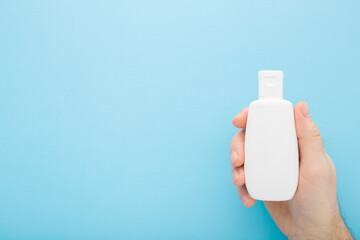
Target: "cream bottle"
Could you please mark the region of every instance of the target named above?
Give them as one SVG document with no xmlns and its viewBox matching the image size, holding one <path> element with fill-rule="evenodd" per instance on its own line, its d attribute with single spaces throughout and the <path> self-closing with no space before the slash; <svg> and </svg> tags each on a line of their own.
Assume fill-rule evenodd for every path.
<svg viewBox="0 0 360 240">
<path fill-rule="evenodd" d="M 244 166 L 246 187 L 251 197 L 258 200 L 271 201 L 284 201 L 292 199 L 296 191 L 298 183 L 299 167 L 298 145 L 295 126 L 293 107 L 291 103 L 283 99 L 283 71 L 260 71 L 258 75 L 259 81 L 259 99 L 251 103 L 249 107 L 245 137 L 245 159 Z"/>
</svg>

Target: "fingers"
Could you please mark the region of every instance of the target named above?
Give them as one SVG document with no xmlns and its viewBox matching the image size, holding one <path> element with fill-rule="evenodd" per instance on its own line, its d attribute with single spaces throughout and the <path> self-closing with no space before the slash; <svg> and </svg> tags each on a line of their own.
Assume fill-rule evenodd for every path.
<svg viewBox="0 0 360 240">
<path fill-rule="evenodd" d="M 255 204 L 256 200 L 250 197 L 250 196 L 247 190 L 245 185 L 243 185 L 237 188 L 238 194 L 240 198 L 241 201 L 245 207 L 251 207 Z"/>
<path fill-rule="evenodd" d="M 239 167 L 243 165 L 245 156 L 244 151 L 244 150 L 245 130 L 241 129 L 243 130 L 238 131 L 233 138 L 230 145 L 230 157 L 231 163 L 233 167 Z"/>
<path fill-rule="evenodd" d="M 244 167 L 242 166 L 240 167 L 234 168 L 233 166 L 232 170 L 232 174 L 233 182 L 234 185 L 239 187 L 240 186 L 244 185 L 245 184 L 245 180 Z"/>
<path fill-rule="evenodd" d="M 252 207 L 255 203 L 256 200 L 250 197 L 245 185 L 245 179 L 244 168 L 243 166 L 245 157 L 244 150 L 245 130 L 243 129 L 236 133 L 230 144 L 230 150 L 232 169 L 233 184 L 237 187 L 238 194 L 241 200 L 245 207 Z M 232 122 L 235 127 L 240 128 L 245 128 L 247 120 L 248 112 L 248 107 L 241 111 L 238 115 L 236 115 Z"/>
<path fill-rule="evenodd" d="M 247 119 L 248 113 L 248 107 L 246 107 L 246 108 L 242 110 L 239 114 L 236 115 L 232 122 L 235 127 L 240 128 L 245 128 L 246 126 Z"/>
<path fill-rule="evenodd" d="M 237 168 L 232 168 L 232 172 L 233 180 L 234 185 L 237 186 L 238 195 L 239 195 L 241 201 L 245 207 L 251 207 L 255 204 L 256 200 L 250 197 L 245 185 L 245 180 L 244 167 L 242 166 Z"/>
<path fill-rule="evenodd" d="M 315 161 L 319 159 L 319 155 L 324 155 L 325 151 L 323 146 L 323 142 L 319 130 L 313 121 L 309 114 L 308 105 L 304 102 L 300 102 L 295 106 L 294 110 L 296 129 L 298 140 L 300 156 L 301 156 L 301 161 Z"/>
</svg>

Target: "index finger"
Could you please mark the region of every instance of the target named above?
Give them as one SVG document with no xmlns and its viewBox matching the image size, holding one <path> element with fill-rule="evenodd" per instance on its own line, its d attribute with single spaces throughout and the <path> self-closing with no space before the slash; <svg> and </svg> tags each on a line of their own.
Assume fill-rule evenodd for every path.
<svg viewBox="0 0 360 240">
<path fill-rule="evenodd" d="M 240 128 L 245 128 L 246 126 L 247 119 L 248 113 L 248 107 L 247 107 L 243 109 L 240 113 L 235 116 L 232 122 L 235 127 Z"/>
</svg>

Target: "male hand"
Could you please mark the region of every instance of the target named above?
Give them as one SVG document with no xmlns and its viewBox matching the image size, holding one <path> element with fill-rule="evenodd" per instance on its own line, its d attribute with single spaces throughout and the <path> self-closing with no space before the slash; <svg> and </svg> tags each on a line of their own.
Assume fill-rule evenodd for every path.
<svg viewBox="0 0 360 240">
<path fill-rule="evenodd" d="M 298 140 L 300 164 L 299 167 L 299 182 L 297 190 L 293 198 L 289 201 L 264 201 L 265 206 L 275 222 L 282 232 L 290 239 L 353 239 L 345 225 L 341 217 L 336 192 L 336 173 L 334 165 L 331 159 L 325 151 L 319 130 L 313 121 L 309 114 L 308 107 L 305 102 L 300 102 L 295 106 L 294 110 L 296 130 Z M 245 108 L 234 118 L 233 123 L 234 127 L 241 128 L 235 135 L 231 142 L 230 147 L 233 182 L 237 187 L 238 193 L 242 202 L 246 207 L 250 207 L 254 205 L 255 201 L 249 194 L 245 186 L 244 163 L 245 158 L 244 151 L 244 142 L 248 108 Z"/>
</svg>

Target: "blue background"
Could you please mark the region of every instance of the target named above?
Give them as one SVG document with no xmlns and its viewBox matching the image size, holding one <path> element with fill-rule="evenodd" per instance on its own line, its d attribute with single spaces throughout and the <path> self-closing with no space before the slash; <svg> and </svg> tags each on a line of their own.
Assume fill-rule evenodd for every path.
<svg viewBox="0 0 360 240">
<path fill-rule="evenodd" d="M 257 71 L 264 69 L 279 69 L 284 71 L 284 97 L 294 103 L 303 100 L 309 102 L 310 112 L 322 132 L 326 148 L 336 165 L 338 177 L 338 195 L 344 217 L 356 236 L 360 236 L 360 193 L 358 184 L 360 180 L 359 107 L 360 5 L 359 1 L 155 1 L 9 1 L 0 1 L 0 239 L 275 239 L 285 239 L 260 201 L 250 210 L 242 206 L 233 185 L 230 170 L 229 143 L 236 130 L 231 123 L 233 117 L 250 102 L 257 98 Z"/>
</svg>

